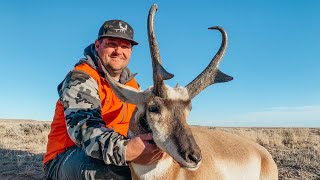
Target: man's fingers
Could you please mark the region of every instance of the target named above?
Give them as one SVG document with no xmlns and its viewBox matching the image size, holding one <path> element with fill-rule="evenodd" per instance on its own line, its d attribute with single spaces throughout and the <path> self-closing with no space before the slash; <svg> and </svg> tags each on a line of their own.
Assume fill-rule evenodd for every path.
<svg viewBox="0 0 320 180">
<path fill-rule="evenodd" d="M 145 142 L 145 146 L 146 150 L 153 153 L 157 153 L 163 151 L 155 144 L 151 144 L 147 142 Z"/>
<path fill-rule="evenodd" d="M 161 152 L 159 152 L 155 154 L 150 160 L 149 164 L 154 163 L 152 162 L 156 162 L 163 158 L 163 153 Z"/>
<path fill-rule="evenodd" d="M 142 134 L 136 135 L 139 137 L 144 141 L 148 141 L 153 139 L 152 133 L 144 133 L 146 134 Z"/>
</svg>

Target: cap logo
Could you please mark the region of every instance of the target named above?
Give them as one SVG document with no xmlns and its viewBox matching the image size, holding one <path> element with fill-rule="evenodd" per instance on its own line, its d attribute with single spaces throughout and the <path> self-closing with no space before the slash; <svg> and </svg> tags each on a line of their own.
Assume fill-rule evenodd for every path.
<svg viewBox="0 0 320 180">
<path fill-rule="evenodd" d="M 124 28 L 123 25 L 120 21 L 119 23 L 119 27 L 121 28 L 117 29 L 113 29 L 117 32 L 120 32 L 125 33 L 127 30 L 127 26 L 126 24 Z"/>
</svg>

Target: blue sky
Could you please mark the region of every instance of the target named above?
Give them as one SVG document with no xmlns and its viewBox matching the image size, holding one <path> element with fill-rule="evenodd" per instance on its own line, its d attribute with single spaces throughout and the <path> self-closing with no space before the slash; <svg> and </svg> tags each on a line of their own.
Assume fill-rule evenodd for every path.
<svg viewBox="0 0 320 180">
<path fill-rule="evenodd" d="M 155 17 L 156 34 L 163 63 L 167 70 L 176 76 L 166 83 L 173 86 L 177 83 L 183 86 L 187 84 L 203 70 L 216 52 L 221 42 L 220 33 L 206 29 L 214 25 L 222 26 L 227 31 L 229 38 L 229 46 L 225 57 L 219 66 L 222 71 L 234 77 L 232 82 L 210 86 L 193 100 L 193 110 L 188 120 L 190 124 L 217 126 L 284 126 L 288 127 L 297 126 L 320 127 L 320 58 L 320 1 L 315 0 L 301 1 L 296 0 L 240 1 L 163 1 L 24 1 L 0 1 L 0 42 L 1 64 L 0 68 L 1 88 L 0 118 L 21 119 L 51 120 L 58 96 L 56 88 L 73 66 L 83 55 L 83 49 L 96 39 L 98 30 L 103 22 L 110 19 L 122 19 L 130 23 L 135 28 L 135 38 L 140 44 L 134 48 L 130 64 L 131 71 L 138 72 L 137 79 L 144 90 L 152 84 L 152 75 L 150 55 L 147 40 L 146 20 L 149 9 L 154 2 L 160 6 Z"/>
</svg>

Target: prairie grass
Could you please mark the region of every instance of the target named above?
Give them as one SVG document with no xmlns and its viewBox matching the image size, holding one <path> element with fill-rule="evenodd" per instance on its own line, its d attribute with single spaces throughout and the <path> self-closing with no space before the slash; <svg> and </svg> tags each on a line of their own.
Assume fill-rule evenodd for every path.
<svg viewBox="0 0 320 180">
<path fill-rule="evenodd" d="M 46 150 L 47 137 L 50 130 L 50 122 L 45 122 L 25 120 L 0 120 L 0 180 L 11 179 L 43 179 L 42 162 L 43 154 Z"/>
<path fill-rule="evenodd" d="M 271 154 L 277 163 L 279 171 L 279 179 L 298 179 L 307 180 L 320 179 L 320 128 L 216 128 L 218 129 L 243 136 L 256 142 L 265 147 Z M 46 151 L 47 137 L 50 130 L 50 122 L 42 121 L 20 120 L 0 120 L 0 180 L 13 179 L 43 179 L 42 163 L 43 155 Z M 206 128 L 213 129 L 213 127 L 204 127 Z"/>
</svg>

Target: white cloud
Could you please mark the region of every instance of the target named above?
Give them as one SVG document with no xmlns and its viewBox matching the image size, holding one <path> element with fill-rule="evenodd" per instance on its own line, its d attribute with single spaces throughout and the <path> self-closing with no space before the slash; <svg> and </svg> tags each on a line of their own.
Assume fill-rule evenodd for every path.
<svg viewBox="0 0 320 180">
<path fill-rule="evenodd" d="M 297 111 L 300 112 L 320 112 L 320 106 L 301 106 L 297 107 L 275 107 L 269 108 L 269 111 L 275 111 L 290 112 L 294 111 L 297 112 Z"/>
</svg>

